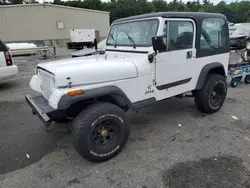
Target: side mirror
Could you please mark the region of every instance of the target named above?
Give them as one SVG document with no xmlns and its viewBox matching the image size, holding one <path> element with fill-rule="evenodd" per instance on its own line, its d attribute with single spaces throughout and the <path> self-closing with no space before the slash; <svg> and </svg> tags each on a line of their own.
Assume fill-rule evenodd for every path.
<svg viewBox="0 0 250 188">
<path fill-rule="evenodd" d="M 163 41 L 163 37 L 161 36 L 155 36 L 157 37 L 153 37 L 152 40 L 153 49 L 155 52 L 156 54 L 158 50 L 160 53 L 161 51 L 165 51 L 166 50 L 166 46 Z"/>
<path fill-rule="evenodd" d="M 96 52 L 97 50 L 97 41 L 95 37 L 94 41 L 94 45 Z"/>
</svg>

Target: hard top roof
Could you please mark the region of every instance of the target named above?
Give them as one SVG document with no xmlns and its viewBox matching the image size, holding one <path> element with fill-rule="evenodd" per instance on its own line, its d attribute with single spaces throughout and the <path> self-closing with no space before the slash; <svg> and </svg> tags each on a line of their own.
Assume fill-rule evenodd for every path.
<svg viewBox="0 0 250 188">
<path fill-rule="evenodd" d="M 208 18 L 221 18 L 225 20 L 227 20 L 226 16 L 222 14 L 217 13 L 213 13 L 197 12 L 157 12 L 155 13 L 143 14 L 141 15 L 133 16 L 119 19 L 114 21 L 113 23 L 121 22 L 126 21 L 134 20 L 139 19 L 158 17 L 171 18 L 190 18 L 196 20 L 198 20 Z"/>
</svg>

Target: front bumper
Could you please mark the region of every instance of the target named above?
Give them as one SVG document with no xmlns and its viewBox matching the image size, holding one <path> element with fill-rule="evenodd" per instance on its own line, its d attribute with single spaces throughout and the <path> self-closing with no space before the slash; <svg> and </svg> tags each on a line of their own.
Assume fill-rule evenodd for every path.
<svg viewBox="0 0 250 188">
<path fill-rule="evenodd" d="M 32 109 L 33 113 L 34 114 L 38 116 L 44 125 L 47 130 L 50 126 L 52 122 L 51 117 L 50 119 L 49 114 L 55 111 L 53 108 L 49 106 L 48 102 L 44 97 L 40 96 L 36 97 L 32 97 L 29 95 L 25 95 L 26 102 L 29 104 Z"/>
</svg>

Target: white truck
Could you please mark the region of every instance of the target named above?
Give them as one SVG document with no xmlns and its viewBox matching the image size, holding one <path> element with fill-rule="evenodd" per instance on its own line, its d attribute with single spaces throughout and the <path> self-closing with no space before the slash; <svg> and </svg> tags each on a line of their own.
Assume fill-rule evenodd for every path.
<svg viewBox="0 0 250 188">
<path fill-rule="evenodd" d="M 117 155 L 123 148 L 129 136 L 130 128 L 127 115 L 130 110 L 137 110 L 146 106 L 174 96 L 182 96 L 191 91 L 195 99 L 195 103 L 203 113 L 214 113 L 221 108 L 225 100 L 227 92 L 226 74 L 228 69 L 229 56 L 230 52 L 227 18 L 221 14 L 204 13 L 160 12 L 130 17 L 117 20 L 112 23 L 107 39 L 105 50 L 105 55 L 100 56 L 96 55 L 56 61 L 37 65 L 35 74 L 30 81 L 30 87 L 42 95 L 38 97 L 26 96 L 26 101 L 45 126 L 47 130 L 51 129 L 51 123 L 73 118 L 71 129 L 74 146 L 81 156 L 88 160 L 98 162 L 107 160 Z M 217 32 L 212 32 L 213 36 L 209 33 L 210 29 Z"/>
<path fill-rule="evenodd" d="M 67 45 L 68 49 L 83 49 L 84 47 L 88 48 L 93 46 L 94 45 L 94 41 L 96 38 L 96 36 L 95 29 L 70 29 L 70 36 L 71 42 L 68 42 Z"/>
</svg>

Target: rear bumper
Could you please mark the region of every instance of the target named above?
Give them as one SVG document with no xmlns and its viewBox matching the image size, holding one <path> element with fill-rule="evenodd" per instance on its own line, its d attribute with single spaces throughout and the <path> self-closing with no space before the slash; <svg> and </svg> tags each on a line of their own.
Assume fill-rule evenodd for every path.
<svg viewBox="0 0 250 188">
<path fill-rule="evenodd" d="M 246 47 L 246 43 L 247 41 L 245 37 L 237 37 L 233 38 L 230 38 L 230 46 L 233 51 L 234 49 L 237 50 L 244 49 Z"/>
<path fill-rule="evenodd" d="M 18 69 L 16 65 L 14 65 L 10 66 L 0 67 L 0 81 L 3 80 L 11 78 L 16 76 L 18 72 Z"/>
<path fill-rule="evenodd" d="M 51 107 L 50 107 L 46 101 L 46 99 L 41 96 L 37 97 L 31 97 L 30 95 L 26 95 L 25 98 L 27 103 L 28 103 L 32 110 L 35 115 L 37 115 L 42 122 L 46 128 L 49 128 L 52 122 L 51 118 L 47 115 L 50 113 L 54 111 L 56 111 Z"/>
</svg>

